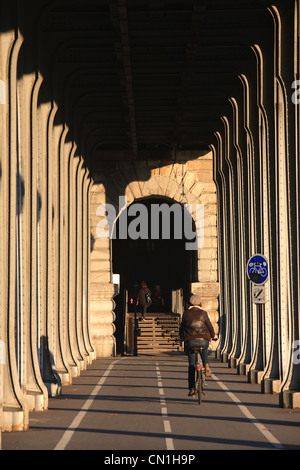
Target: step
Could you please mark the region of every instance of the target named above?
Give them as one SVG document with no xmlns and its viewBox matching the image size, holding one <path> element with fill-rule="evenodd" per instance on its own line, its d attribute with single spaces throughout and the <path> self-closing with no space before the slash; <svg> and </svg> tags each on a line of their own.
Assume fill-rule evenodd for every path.
<svg viewBox="0 0 300 470">
<path fill-rule="evenodd" d="M 154 313 L 147 312 L 145 321 L 139 320 L 140 316 L 138 314 L 138 325 L 141 334 L 137 339 L 137 349 L 144 352 L 149 352 L 153 351 L 157 352 L 162 351 L 177 351 L 182 349 L 179 340 L 179 334 L 180 316 L 172 313 Z"/>
</svg>

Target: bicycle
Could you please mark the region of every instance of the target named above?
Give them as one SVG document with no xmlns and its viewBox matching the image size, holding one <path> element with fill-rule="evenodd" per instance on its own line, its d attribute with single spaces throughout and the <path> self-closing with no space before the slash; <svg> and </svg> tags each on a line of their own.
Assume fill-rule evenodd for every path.
<svg viewBox="0 0 300 470">
<path fill-rule="evenodd" d="M 252 274 L 259 274 L 263 276 L 264 278 L 267 274 L 267 269 L 260 264 L 258 263 L 259 264 L 250 263 L 249 266 L 250 268 L 249 273 Z M 262 263 L 265 265 L 266 265 L 266 263 Z"/>
<path fill-rule="evenodd" d="M 198 398 L 198 404 L 200 405 L 202 402 L 202 395 L 207 396 L 204 391 L 206 384 L 205 376 L 204 367 L 202 359 L 201 354 L 205 349 L 205 347 L 199 346 L 198 347 L 194 347 L 192 350 L 193 353 L 197 354 L 197 358 L 195 372 L 195 394 L 197 394 Z M 217 341 L 218 339 L 213 337 L 212 341 Z"/>
<path fill-rule="evenodd" d="M 203 352 L 205 348 L 200 346 L 201 347 L 193 348 L 192 352 L 196 354 L 197 354 L 197 359 L 195 371 L 195 393 L 197 396 L 199 406 L 202 402 L 202 395 L 206 396 L 205 391 L 204 393 L 204 388 L 206 385 L 205 377 L 204 368 L 201 356 L 201 352 Z"/>
</svg>

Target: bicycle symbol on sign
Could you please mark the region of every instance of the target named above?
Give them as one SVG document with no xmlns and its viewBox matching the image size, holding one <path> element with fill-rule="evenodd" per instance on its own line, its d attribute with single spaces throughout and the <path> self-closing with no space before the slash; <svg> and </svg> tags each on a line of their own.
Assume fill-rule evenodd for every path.
<svg viewBox="0 0 300 470">
<path fill-rule="evenodd" d="M 266 258 L 262 255 L 258 254 L 252 256 L 248 262 L 247 267 L 247 273 L 250 280 L 255 284 L 263 284 L 267 281 L 268 277 L 268 262 Z"/>
<path fill-rule="evenodd" d="M 261 263 L 257 261 L 258 262 L 253 263 L 249 263 L 249 273 L 252 274 L 259 274 L 264 277 L 267 275 L 267 269 L 266 267 L 262 267 Z M 264 264 L 262 265 L 267 266 L 267 263 L 265 262 L 262 263 Z"/>
</svg>

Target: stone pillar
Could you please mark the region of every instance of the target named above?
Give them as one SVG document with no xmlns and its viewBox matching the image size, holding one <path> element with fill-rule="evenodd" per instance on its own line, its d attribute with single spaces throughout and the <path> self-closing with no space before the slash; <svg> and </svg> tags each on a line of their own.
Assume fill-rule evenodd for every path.
<svg viewBox="0 0 300 470">
<path fill-rule="evenodd" d="M 75 257 L 69 248 L 69 231 L 70 227 L 69 220 L 70 209 L 69 200 L 70 183 L 69 178 L 69 161 L 72 150 L 72 141 L 66 142 L 68 133 L 68 127 L 64 125 L 60 138 L 58 164 L 58 172 L 57 176 L 59 184 L 59 240 L 59 250 L 58 277 L 59 281 L 58 290 L 58 332 L 64 363 L 68 372 L 62 377 L 62 385 L 71 383 L 74 374 L 72 368 L 73 363 L 71 357 L 69 335 L 68 324 L 69 326 L 69 317 L 72 311 L 69 307 L 69 260 L 70 256 Z"/>
<path fill-rule="evenodd" d="M 299 77 L 299 2 L 295 2 L 290 5 L 290 11 L 274 6 L 270 10 L 273 17 L 275 33 L 274 42 L 274 54 L 275 58 L 274 81 L 275 152 L 276 198 L 275 204 L 276 210 L 276 242 L 278 253 L 276 261 L 278 294 L 277 298 L 278 318 L 278 345 L 280 352 L 279 359 L 280 387 L 279 391 L 280 405 L 284 407 L 300 408 L 300 385 L 299 362 L 294 355 L 294 341 L 299 341 L 299 230 L 294 229 L 300 224 L 297 216 L 299 212 L 299 186 L 297 178 L 299 178 L 299 166 L 294 164 L 299 161 L 299 143 L 297 138 L 299 130 L 299 104 L 293 103 L 287 91 L 294 79 Z M 291 20 L 294 19 L 294 32 L 290 26 Z"/>
<path fill-rule="evenodd" d="M 0 137 L 0 163 L 1 173 L 0 196 L 1 207 L 0 214 L 1 227 L 0 236 L 0 273 L 1 277 L 0 292 L 0 450 L 1 448 L 1 429 L 5 427 L 4 411 L 6 403 L 5 393 L 6 387 L 4 383 L 8 378 L 9 374 L 8 357 L 8 342 L 6 326 L 7 324 L 8 289 L 9 254 L 8 250 L 9 246 L 9 233 L 8 229 L 9 225 L 9 108 L 9 58 L 15 37 L 13 31 L 2 32 L 0 36 Z M 1 14 L 4 14 L 3 9 L 1 9 Z M 4 15 L 1 19 L 6 19 Z M 7 8 L 6 13 L 9 13 Z"/>
<path fill-rule="evenodd" d="M 19 152 L 17 176 L 20 194 L 18 212 L 19 239 L 20 247 L 18 255 L 20 264 L 19 272 L 20 276 L 20 312 L 22 319 L 22 346 L 24 357 L 21 378 L 21 385 L 26 391 L 26 399 L 29 410 L 41 410 L 47 407 L 48 399 L 48 393 L 41 377 L 36 344 L 38 332 L 37 327 L 37 291 L 38 287 L 37 268 L 37 205 L 38 201 L 37 194 L 37 153 L 38 149 L 37 140 L 37 98 L 41 81 L 41 76 L 36 80 L 35 74 L 22 74 L 19 84 Z M 24 48 L 20 67 L 22 71 L 24 62 L 30 63 L 28 55 L 29 50 Z"/>
<path fill-rule="evenodd" d="M 213 180 L 213 165 L 212 152 L 196 160 L 191 160 L 186 163 L 186 171 L 193 176 L 193 181 L 201 184 L 201 192 L 198 197 L 194 202 L 204 206 L 204 236 L 203 245 L 198 251 L 198 282 L 192 283 L 191 289 L 193 293 L 201 296 L 202 302 L 202 308 L 208 312 L 211 321 L 214 327 L 217 336 L 219 332 L 219 303 L 218 299 L 219 293 L 218 270 L 218 249 L 217 242 L 218 238 L 217 227 L 217 209 L 216 186 Z M 217 342 L 212 342 L 210 348 L 215 350 L 217 346 Z M 194 221 L 197 216 L 193 213 Z"/>
<path fill-rule="evenodd" d="M 1 79 L 5 84 L 5 104 L 0 104 L 1 124 L 1 137 L 0 141 L 1 151 L 1 223 L 2 227 L 1 234 L 1 280 L 1 304 L 0 327 L 0 339 L 5 350 L 5 356 L 2 367 L 2 395 L 0 399 L 3 411 L 2 416 L 2 430 L 6 431 L 26 429 L 28 425 L 28 408 L 26 402 L 25 390 L 20 387 L 18 365 L 19 359 L 16 354 L 16 333 L 16 274 L 16 244 L 17 228 L 16 224 L 17 206 L 17 190 L 16 179 L 17 157 L 17 130 L 18 126 L 17 113 L 17 66 L 19 53 L 23 42 L 23 38 L 19 31 L 12 30 L 1 34 L 0 41 L 1 52 L 0 57 Z M 4 15 L 11 13 L 9 7 Z"/>
<path fill-rule="evenodd" d="M 111 273 L 111 242 L 108 238 L 104 239 L 99 239 L 96 232 L 99 219 L 96 214 L 98 206 L 106 202 L 106 196 L 103 185 L 94 183 L 91 191 L 90 208 L 91 245 L 90 276 L 90 327 L 93 347 L 95 348 L 96 357 L 100 357 L 111 356 L 115 354 L 115 339 L 114 335 L 115 327 L 113 323 L 115 319 L 115 315 L 113 311 L 115 304 L 113 300 L 114 290 Z"/>
<path fill-rule="evenodd" d="M 83 229 L 82 237 L 83 242 L 82 244 L 83 260 L 82 299 L 83 331 L 84 346 L 87 353 L 87 359 L 89 363 L 95 358 L 95 351 L 92 343 L 90 327 L 90 290 L 89 286 L 90 270 L 90 263 L 91 241 L 89 210 L 90 198 L 90 192 L 92 184 L 92 179 L 89 170 L 85 168 L 85 172 L 83 178 L 82 197 L 83 201 L 82 208 L 82 231 Z"/>
<path fill-rule="evenodd" d="M 82 164 L 82 159 L 77 153 L 69 159 L 69 180 L 70 184 L 69 201 L 69 232 L 68 236 L 69 252 L 69 292 L 68 290 L 69 302 L 68 331 L 70 344 L 70 365 L 73 375 L 76 376 L 80 374 L 80 370 L 84 367 L 84 360 L 78 340 L 78 335 L 81 321 L 80 316 L 80 308 L 79 295 L 77 292 L 80 280 L 77 276 L 80 276 L 80 258 L 79 251 L 80 247 L 78 239 L 79 235 L 79 224 L 78 217 L 80 209 L 78 202 L 78 177 Z"/>
<path fill-rule="evenodd" d="M 52 368 L 49 348 L 48 333 L 48 292 L 50 285 L 48 281 L 49 277 L 48 253 L 51 234 L 49 223 L 48 204 L 48 195 L 49 177 L 51 169 L 48 165 L 49 160 L 48 156 L 49 146 L 48 138 L 49 134 L 48 123 L 52 108 L 50 102 L 43 102 L 42 98 L 39 104 L 37 118 L 39 129 L 37 137 L 38 141 L 38 170 L 38 182 L 37 186 L 38 196 L 38 219 L 37 223 L 38 251 L 38 297 L 39 327 L 37 346 L 38 345 L 40 369 L 43 380 L 51 397 L 59 392 L 59 383 Z M 45 91 L 45 85 L 42 84 L 40 95 Z"/>
<path fill-rule="evenodd" d="M 94 286 L 90 296 L 90 300 L 91 318 L 90 325 L 93 345 L 95 349 L 96 357 L 107 357 L 114 356 L 116 352 L 115 337 L 114 338 L 115 327 L 113 323 L 115 320 L 115 315 L 113 311 L 115 303 L 113 299 L 114 291 L 114 285 L 111 283 L 99 283 L 95 286 Z M 95 279 L 96 277 L 92 270 L 91 279 Z"/>
<path fill-rule="evenodd" d="M 90 352 L 86 343 L 84 332 L 86 319 L 84 305 L 84 288 L 83 288 L 86 277 L 86 271 L 84 268 L 86 264 L 86 259 L 87 253 L 85 249 L 85 241 L 83 237 L 85 232 L 84 225 L 85 202 L 87 189 L 84 183 L 87 169 L 84 166 L 84 161 L 82 158 L 76 168 L 75 192 L 76 200 L 76 251 L 76 276 L 75 293 L 76 303 L 75 307 L 76 317 L 76 335 L 78 346 L 78 350 L 80 354 L 81 368 L 86 367 L 86 363 L 90 362 L 89 354 Z"/>
<path fill-rule="evenodd" d="M 46 338 L 53 379 L 50 383 L 51 393 L 56 393 L 60 393 L 62 383 L 70 383 L 70 371 L 64 356 L 64 352 L 61 343 L 60 333 L 61 321 L 59 305 L 60 281 L 59 277 L 60 271 L 59 249 L 62 236 L 60 229 L 60 203 L 59 196 L 60 170 L 59 166 L 60 150 L 60 141 L 63 130 L 63 125 L 56 122 L 58 109 L 54 102 L 48 121 L 48 150 L 47 154 L 48 160 L 48 170 L 47 174 L 48 180 L 48 198 L 46 202 L 48 211 L 47 268 L 48 269 L 47 278 L 48 285 L 47 292 L 47 331 Z"/>
</svg>

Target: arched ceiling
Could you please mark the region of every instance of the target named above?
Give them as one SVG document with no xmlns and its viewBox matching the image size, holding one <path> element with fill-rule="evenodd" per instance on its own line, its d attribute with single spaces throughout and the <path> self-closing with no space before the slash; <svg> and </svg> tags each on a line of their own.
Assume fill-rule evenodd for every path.
<svg viewBox="0 0 300 470">
<path fill-rule="evenodd" d="M 263 43 L 273 37 L 273 21 L 264 0 L 141 0 L 64 0 L 39 3 L 36 19 L 36 39 L 39 53 L 38 62 L 48 88 L 59 105 L 61 116 L 70 128 L 71 137 L 77 142 L 94 171 L 102 160 L 141 160 L 150 159 L 169 160 L 185 153 L 206 148 L 212 140 L 214 133 L 221 125 L 220 117 L 230 108 L 228 98 L 242 93 L 242 87 L 239 74 L 256 77 L 256 61 L 251 45 Z"/>
</svg>

